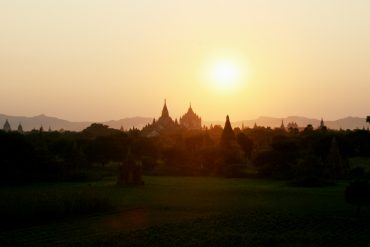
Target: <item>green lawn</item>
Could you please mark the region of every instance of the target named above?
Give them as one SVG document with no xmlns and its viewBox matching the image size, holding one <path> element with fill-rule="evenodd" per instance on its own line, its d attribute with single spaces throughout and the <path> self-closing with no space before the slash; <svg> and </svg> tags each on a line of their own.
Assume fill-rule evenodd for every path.
<svg viewBox="0 0 370 247">
<path fill-rule="evenodd" d="M 264 180 L 207 178 L 176 177 L 144 177 L 145 185 L 138 187 L 116 187 L 114 178 L 103 180 L 98 182 L 45 184 L 7 188 L 0 188 L 0 217 L 8 220 L 0 228 L 0 244 L 5 243 L 22 246 L 247 246 L 370 246 L 370 211 L 364 210 L 361 218 L 354 218 L 354 208 L 345 203 L 344 198 L 345 183 L 339 183 L 335 186 L 322 188 L 300 188 L 288 187 L 285 182 Z"/>
</svg>

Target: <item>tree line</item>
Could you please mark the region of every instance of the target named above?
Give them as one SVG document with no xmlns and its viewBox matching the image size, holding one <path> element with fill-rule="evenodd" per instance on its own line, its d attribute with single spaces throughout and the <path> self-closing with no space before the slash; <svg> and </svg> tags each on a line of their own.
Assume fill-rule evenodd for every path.
<svg viewBox="0 0 370 247">
<path fill-rule="evenodd" d="M 107 175 L 116 175 L 129 162 L 135 161 L 143 174 L 154 175 L 246 177 L 263 177 L 267 178 L 318 181 L 334 181 L 338 179 L 368 176 L 366 168 L 350 164 L 349 160 L 354 157 L 370 158 L 370 132 L 364 129 L 350 130 L 332 130 L 325 128 L 314 129 L 310 124 L 300 132 L 297 128 L 272 128 L 256 126 L 252 128 L 232 128 L 228 117 L 224 127 L 217 125 L 199 130 L 177 129 L 163 132 L 158 136 L 147 138 L 137 129 L 131 129 L 126 131 L 113 129 L 101 124 L 93 124 L 80 132 L 35 130 L 22 133 L 0 131 L 0 184 L 72 180 L 97 179 Z"/>
</svg>

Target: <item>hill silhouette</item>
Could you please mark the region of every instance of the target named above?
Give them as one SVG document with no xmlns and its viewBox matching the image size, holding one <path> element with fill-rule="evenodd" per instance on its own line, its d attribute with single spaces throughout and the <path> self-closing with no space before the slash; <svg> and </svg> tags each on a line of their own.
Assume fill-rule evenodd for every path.
<svg viewBox="0 0 370 247">
<path fill-rule="evenodd" d="M 34 129 L 39 129 L 41 125 L 47 131 L 49 127 L 53 130 L 59 130 L 61 129 L 73 131 L 81 131 L 89 126 L 94 122 L 88 121 L 78 122 L 74 122 L 61 119 L 54 117 L 47 116 L 43 114 L 32 117 L 18 116 L 12 116 L 8 115 L 0 114 L 0 129 L 7 118 L 11 126 L 12 130 L 15 130 L 20 122 L 22 124 L 23 130 L 28 131 Z M 148 123 L 152 121 L 152 118 L 138 117 L 133 117 L 129 118 L 125 118 L 117 120 L 112 120 L 101 123 L 107 125 L 112 128 L 119 129 L 121 128 L 121 125 L 124 129 L 128 129 L 133 127 L 141 129 L 143 127 Z"/>
<path fill-rule="evenodd" d="M 15 116 L 0 114 L 0 127 L 1 129 L 7 118 L 11 126 L 12 130 L 15 130 L 20 122 L 22 124 L 23 130 L 28 131 L 34 129 L 38 129 L 42 126 L 46 131 L 49 127 L 53 130 L 59 130 L 61 129 L 73 131 L 81 131 L 95 122 L 87 121 L 75 122 L 49 116 L 43 114 L 32 117 L 20 116 Z M 233 127 L 253 127 L 255 123 L 259 126 L 272 127 L 270 128 L 280 127 L 282 121 L 284 121 L 285 126 L 290 122 L 295 122 L 300 127 L 304 127 L 310 124 L 315 128 L 319 126 L 320 122 L 320 119 L 309 118 L 298 116 L 290 116 L 283 118 L 262 116 L 256 119 L 235 121 L 231 123 Z M 101 123 L 115 129 L 120 129 L 121 125 L 125 129 L 129 129 L 133 127 L 140 129 L 144 127 L 147 124 L 152 122 L 153 118 L 147 117 L 138 117 L 132 117 L 106 121 Z M 367 128 L 366 118 L 356 117 L 346 117 L 336 120 L 328 121 L 324 120 L 326 126 L 331 129 L 358 129 Z M 218 124 L 222 126 L 225 123 L 222 121 L 205 121 L 203 124 L 207 126 Z"/>
<path fill-rule="evenodd" d="M 280 127 L 283 120 L 286 127 L 289 122 L 295 122 L 300 127 L 306 127 L 309 123 L 316 129 L 320 124 L 321 119 L 308 118 L 300 116 L 290 116 L 283 118 L 270 117 L 264 116 L 258 117 L 260 118 L 249 120 L 244 120 L 232 122 L 232 127 L 241 127 L 243 126 L 252 128 L 255 123 L 259 126 L 269 127 L 273 128 Z M 360 129 L 365 128 L 369 125 L 366 122 L 366 118 L 356 117 L 347 117 L 336 120 L 326 121 L 324 118 L 324 121 L 326 126 L 331 129 Z M 210 121 L 205 123 L 206 125 L 215 124 L 223 125 L 223 121 Z"/>
</svg>

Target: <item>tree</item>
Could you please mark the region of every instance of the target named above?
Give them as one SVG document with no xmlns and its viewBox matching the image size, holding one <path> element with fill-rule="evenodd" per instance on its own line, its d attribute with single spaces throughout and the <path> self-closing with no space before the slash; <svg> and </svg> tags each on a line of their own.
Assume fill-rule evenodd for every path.
<svg viewBox="0 0 370 247">
<path fill-rule="evenodd" d="M 237 136 L 237 139 L 238 143 L 242 149 L 246 158 L 250 158 L 252 153 L 253 147 L 253 141 L 243 133 L 239 133 Z"/>
<path fill-rule="evenodd" d="M 308 124 L 304 129 L 304 133 L 307 134 L 311 134 L 314 130 L 313 126 L 311 125 L 313 124 Z"/>
<path fill-rule="evenodd" d="M 121 160 L 121 152 L 124 150 L 115 138 L 107 136 L 100 136 L 90 141 L 86 148 L 85 152 L 88 160 L 92 163 L 99 163 L 104 167 L 108 162 Z"/>
<path fill-rule="evenodd" d="M 326 163 L 327 172 L 327 176 L 331 178 L 338 178 L 342 176 L 346 171 L 346 166 L 345 162 L 340 153 L 340 151 L 335 137 L 333 137 L 331 143 L 331 144 L 327 158 Z"/>
<path fill-rule="evenodd" d="M 143 185 L 144 183 L 142 179 L 142 164 L 141 160 L 136 159 L 132 154 L 130 150 L 129 150 L 119 169 L 117 184 L 118 185 Z"/>
<path fill-rule="evenodd" d="M 114 134 L 118 134 L 121 133 L 120 131 L 115 129 L 109 128 L 109 126 L 98 123 L 93 123 L 88 127 L 86 128 L 81 132 L 82 136 L 93 139 L 97 137 L 105 136 L 109 136 Z"/>
<path fill-rule="evenodd" d="M 370 184 L 366 181 L 355 181 L 350 184 L 347 187 L 345 191 L 345 199 L 347 203 L 351 204 L 356 206 L 356 215 L 359 216 L 360 214 L 361 207 L 370 205 Z"/>
<path fill-rule="evenodd" d="M 370 116 L 367 116 L 366 119 L 366 121 L 369 125 L 370 123 Z"/>
<path fill-rule="evenodd" d="M 296 166 L 298 158 L 301 156 L 299 147 L 297 139 L 286 135 L 277 135 L 272 138 L 272 142 L 269 148 L 258 153 L 254 160 L 254 164 L 255 164 L 259 173 L 264 176 L 279 178 L 291 178 L 294 174 L 294 169 Z"/>
</svg>

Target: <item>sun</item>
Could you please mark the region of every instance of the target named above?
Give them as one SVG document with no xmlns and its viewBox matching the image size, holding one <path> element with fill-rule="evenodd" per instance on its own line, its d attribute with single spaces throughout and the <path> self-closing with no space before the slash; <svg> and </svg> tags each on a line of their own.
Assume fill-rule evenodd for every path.
<svg viewBox="0 0 370 247">
<path fill-rule="evenodd" d="M 240 78 L 240 69 L 235 62 L 228 60 L 220 60 L 215 62 L 211 69 L 210 74 L 211 72 L 211 78 L 212 82 L 217 88 L 225 90 L 232 89 L 236 87 L 239 82 Z"/>
<path fill-rule="evenodd" d="M 243 65 L 244 64 L 237 59 L 229 58 L 216 58 L 211 60 L 208 64 L 205 70 L 205 80 L 207 83 L 209 88 L 213 89 L 215 91 L 223 93 L 226 92 L 230 92 L 238 90 L 242 86 L 245 81 L 247 67 Z"/>
</svg>

